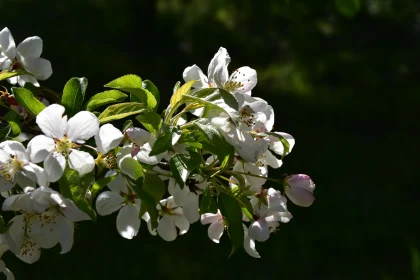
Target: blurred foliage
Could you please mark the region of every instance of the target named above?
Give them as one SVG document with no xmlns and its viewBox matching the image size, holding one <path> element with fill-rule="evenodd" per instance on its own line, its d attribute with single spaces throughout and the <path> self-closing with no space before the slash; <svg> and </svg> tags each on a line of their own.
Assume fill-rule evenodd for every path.
<svg viewBox="0 0 420 280">
<path fill-rule="evenodd" d="M 174 82 L 181 80 L 184 67 L 197 64 L 206 72 L 208 63 L 220 46 L 226 47 L 232 59 L 230 70 L 246 65 L 257 69 L 259 82 L 252 95 L 264 98 L 275 108 L 276 116 L 275 130 L 290 132 L 297 140 L 297 145 L 280 170 L 270 173 L 274 176 L 285 172 L 309 174 L 317 185 L 315 205 L 308 209 L 288 206 L 295 217 L 267 242 L 256 244 L 263 259 L 255 260 L 240 251 L 228 260 L 230 245 L 226 237 L 218 246 L 208 239 L 205 226 L 193 225 L 189 233 L 170 243 L 149 235 L 144 224 L 138 237 L 131 241 L 120 238 L 115 229 L 115 216 L 99 217 L 97 226 L 84 221 L 77 226 L 74 249 L 66 255 L 58 255 L 59 249 L 44 251 L 40 261 L 33 265 L 26 265 L 7 252 L 4 257 L 8 267 L 14 271 L 17 279 L 41 278 L 46 279 L 134 279 L 152 277 L 160 279 L 224 278 L 261 279 L 414 279 L 410 247 L 420 248 L 418 206 L 419 188 L 414 176 L 420 154 L 417 141 L 420 97 L 420 2 L 415 0 L 303 0 L 251 1 L 198 0 L 194 1 L 168 0 L 147 1 L 125 0 L 85 0 L 59 1 L 1 0 L 0 28 L 7 25 L 18 42 L 31 35 L 39 35 L 44 41 L 44 57 L 52 62 L 54 75 L 43 84 L 60 92 L 69 78 L 85 76 L 89 79 L 88 96 L 103 91 L 102 85 L 124 74 L 132 73 L 151 80 L 158 86 L 162 96 L 161 109 L 168 103 Z"/>
</svg>

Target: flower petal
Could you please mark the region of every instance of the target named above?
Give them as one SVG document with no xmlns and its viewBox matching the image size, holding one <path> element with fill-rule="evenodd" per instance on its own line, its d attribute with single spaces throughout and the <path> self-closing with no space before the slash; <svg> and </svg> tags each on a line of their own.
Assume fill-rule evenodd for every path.
<svg viewBox="0 0 420 280">
<path fill-rule="evenodd" d="M 68 125 L 67 134 L 70 141 L 75 142 L 79 140 L 86 140 L 92 137 L 98 133 L 99 129 L 99 121 L 96 116 L 92 113 L 87 111 L 81 111 L 68 120 Z"/>
<path fill-rule="evenodd" d="M 38 135 L 33 138 L 29 141 L 27 150 L 29 157 L 30 161 L 34 163 L 37 163 L 45 160 L 48 155 L 53 151 L 55 147 L 55 143 L 53 139 L 44 135 Z"/>
<path fill-rule="evenodd" d="M 123 203 L 124 203 L 125 199 L 118 193 L 110 191 L 105 191 L 100 194 L 97 198 L 96 203 L 96 209 L 98 214 L 102 216 L 108 215 L 116 211 L 121 208 Z"/>
<path fill-rule="evenodd" d="M 302 207 L 308 207 L 312 205 L 315 200 L 315 198 L 312 192 L 307 190 L 307 189 L 296 187 L 286 187 L 286 191 L 285 192 L 289 199 L 295 204 Z"/>
<path fill-rule="evenodd" d="M 220 47 L 218 51 L 213 58 L 210 63 L 208 69 L 208 81 L 213 84 L 218 86 L 219 87 L 223 87 L 223 85 L 227 82 L 228 78 L 228 72 L 227 67 L 230 62 L 230 57 L 225 48 L 221 47 Z"/>
<path fill-rule="evenodd" d="M 25 74 L 17 77 L 17 81 L 20 86 L 23 88 L 26 83 L 30 83 L 37 87 L 41 86 L 40 85 L 36 78 L 31 75 L 27 74 Z"/>
<path fill-rule="evenodd" d="M 16 47 L 14 39 L 9 29 L 7 27 L 0 31 L 0 48 L 6 56 L 10 59 L 14 59 L 16 55 Z"/>
<path fill-rule="evenodd" d="M 143 129 L 134 127 L 135 128 L 130 128 L 126 130 L 126 132 L 129 138 L 137 145 L 141 147 L 142 146 L 146 143 L 150 141 L 151 137 L 151 133 Z"/>
<path fill-rule="evenodd" d="M 117 228 L 118 231 L 121 236 L 127 239 L 131 239 L 135 236 L 136 236 L 139 230 L 141 221 L 139 218 L 139 212 L 137 208 L 136 210 L 136 207 L 130 203 L 127 204 L 127 205 L 121 208 L 117 216 L 117 220 L 116 224 Z"/>
<path fill-rule="evenodd" d="M 260 256 L 258 252 L 256 251 L 255 242 L 255 241 L 248 236 L 246 235 L 244 239 L 244 250 L 252 257 L 256 258 L 260 258 Z"/>
<path fill-rule="evenodd" d="M 117 177 L 112 181 L 107 184 L 108 188 L 114 192 L 118 193 L 122 192 L 123 193 L 128 193 L 128 190 L 125 182 L 121 174 L 114 170 L 109 170 L 105 175 L 105 177 L 108 177 L 118 174 Z"/>
<path fill-rule="evenodd" d="M 52 104 L 39 113 L 36 118 L 36 122 L 42 131 L 47 137 L 52 138 L 56 138 L 61 139 L 67 131 L 67 116 L 62 117 L 66 109 L 62 106 L 57 104 Z"/>
<path fill-rule="evenodd" d="M 215 222 L 210 225 L 208 229 L 208 235 L 211 240 L 216 243 L 220 243 L 220 239 L 224 231 L 224 226 L 223 222 Z"/>
<path fill-rule="evenodd" d="M 93 158 L 89 153 L 82 151 L 77 150 L 72 148 L 68 158 L 69 160 L 69 167 L 79 172 L 80 175 L 86 174 L 90 172 L 94 169 L 95 163 L 94 159 Z"/>
<path fill-rule="evenodd" d="M 45 80 L 49 78 L 52 74 L 53 73 L 51 63 L 50 61 L 43 58 L 30 57 L 26 57 L 21 60 L 22 64 L 25 70 L 26 70 L 36 78 L 36 79 L 41 80 Z"/>
<path fill-rule="evenodd" d="M 184 215 L 189 222 L 189 223 L 193 223 L 198 221 L 200 219 L 199 208 L 199 196 L 192 192 L 188 192 L 187 196 L 184 203 L 183 210 Z M 187 185 L 184 188 L 188 189 Z"/>
<path fill-rule="evenodd" d="M 68 221 L 65 217 L 61 215 L 57 215 L 56 219 L 55 230 L 58 240 L 61 246 L 61 250 L 60 254 L 68 253 L 71 249 L 74 241 L 74 226 L 73 222 Z"/>
<path fill-rule="evenodd" d="M 269 136 L 270 142 L 270 149 L 279 155 L 283 156 L 284 151 L 284 147 L 282 143 L 279 139 L 278 137 L 273 136 Z M 295 139 L 289 134 L 281 132 L 275 132 L 273 133 L 279 134 L 285 138 L 289 144 L 289 151 L 286 155 L 291 152 L 295 144 Z"/>
<path fill-rule="evenodd" d="M 270 235 L 269 227 L 267 221 L 263 218 L 261 218 L 257 220 L 253 222 L 252 222 L 248 230 L 249 237 L 252 239 L 262 242 L 267 241 Z"/>
<path fill-rule="evenodd" d="M 95 136 L 95 141 L 97 145 L 98 151 L 102 153 L 102 154 L 106 154 L 109 151 L 117 147 L 121 142 L 124 136 L 120 130 L 116 128 L 111 124 L 106 124 L 102 126 L 101 126 L 98 133 Z"/>
<path fill-rule="evenodd" d="M 237 92 L 250 95 L 250 91 L 254 88 L 257 83 L 257 74 L 255 70 L 247 66 L 243 66 L 245 67 L 241 67 L 233 72 L 228 81 L 238 85 L 235 90 Z"/>
<path fill-rule="evenodd" d="M 189 230 L 190 224 L 187 219 L 183 216 L 175 216 L 177 215 L 173 216 L 173 219 L 175 223 L 176 227 L 178 227 L 179 231 L 179 235 L 183 235 L 184 234 Z"/>
<path fill-rule="evenodd" d="M 55 182 L 59 180 L 63 174 L 66 165 L 66 161 L 63 155 L 58 153 L 54 154 L 50 153 L 47 157 L 44 162 L 44 169 L 46 177 L 46 179 L 50 182 Z"/>
<path fill-rule="evenodd" d="M 214 223 L 219 221 L 220 217 L 218 214 L 208 213 L 206 213 L 201 215 L 201 222 L 203 225 L 211 223 Z"/>
<path fill-rule="evenodd" d="M 18 45 L 17 50 L 17 55 L 23 57 L 32 57 L 39 58 L 42 52 L 43 44 L 43 42 L 41 38 L 37 36 L 35 36 L 27 38 Z"/>
<path fill-rule="evenodd" d="M 171 216 L 163 216 L 159 221 L 159 223 L 157 229 L 158 234 L 166 241 L 172 241 L 176 239 L 177 235 L 177 233 L 174 221 Z"/>
<path fill-rule="evenodd" d="M 193 80 L 198 80 L 197 82 L 193 84 L 194 89 L 195 88 L 207 88 L 208 86 L 208 82 L 207 78 L 202 71 L 198 66 L 194 64 L 194 65 L 191 66 L 186 68 L 185 69 L 183 73 L 183 78 L 185 82 L 187 82 Z"/>
</svg>

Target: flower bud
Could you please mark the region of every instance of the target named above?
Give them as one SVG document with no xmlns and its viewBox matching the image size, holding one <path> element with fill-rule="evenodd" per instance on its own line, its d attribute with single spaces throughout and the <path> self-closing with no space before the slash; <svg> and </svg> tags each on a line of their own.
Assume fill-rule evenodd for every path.
<svg viewBox="0 0 420 280">
<path fill-rule="evenodd" d="M 298 206 L 307 207 L 311 206 L 315 198 L 313 194 L 314 188 L 315 190 L 315 185 L 309 176 L 302 174 L 298 174 L 290 176 L 286 180 L 285 193 L 292 202 Z"/>
</svg>

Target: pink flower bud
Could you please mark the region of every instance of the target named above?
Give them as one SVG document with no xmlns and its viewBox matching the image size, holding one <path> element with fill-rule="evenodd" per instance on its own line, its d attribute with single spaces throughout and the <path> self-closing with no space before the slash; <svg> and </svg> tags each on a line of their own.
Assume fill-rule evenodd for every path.
<svg viewBox="0 0 420 280">
<path fill-rule="evenodd" d="M 302 174 L 298 174 L 290 176 L 286 180 L 286 188 L 285 190 L 286 194 L 291 201 L 298 206 L 307 207 L 311 206 L 315 198 L 313 194 L 314 188 L 315 190 L 315 185 L 309 176 Z"/>
</svg>

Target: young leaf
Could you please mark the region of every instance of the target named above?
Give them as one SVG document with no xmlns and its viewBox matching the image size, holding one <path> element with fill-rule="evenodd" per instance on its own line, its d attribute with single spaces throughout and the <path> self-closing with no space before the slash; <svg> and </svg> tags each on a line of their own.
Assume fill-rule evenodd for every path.
<svg viewBox="0 0 420 280">
<path fill-rule="evenodd" d="M 158 107 L 158 106 L 160 102 L 160 96 L 158 88 L 149 80 L 144 80 L 142 84 L 143 88 L 144 88 L 150 92 L 151 93 L 152 93 L 155 98 L 157 103 L 156 107 Z"/>
<path fill-rule="evenodd" d="M 145 112 L 147 113 L 137 116 L 136 118 L 149 132 L 154 133 L 159 129 L 162 122 L 162 120 L 160 116 L 157 113 L 153 112 Z"/>
<path fill-rule="evenodd" d="M 176 91 L 172 96 L 170 102 L 170 107 L 173 109 L 181 100 L 183 95 L 187 94 L 190 90 L 192 86 L 196 81 L 197 80 L 193 80 L 186 83 L 182 86 L 176 90 Z"/>
<path fill-rule="evenodd" d="M 86 78 L 80 78 L 72 77 L 66 84 L 63 91 L 62 100 L 62 104 L 65 108 L 66 115 L 70 118 L 77 113 L 80 109 L 83 103 L 88 82 Z"/>
<path fill-rule="evenodd" d="M 20 124 L 20 120 L 19 116 L 15 111 L 11 109 L 4 117 L 4 121 L 5 120 L 9 123 L 10 127 L 11 130 L 9 135 L 8 136 L 13 138 L 19 136 L 19 135 L 21 131 Z"/>
<path fill-rule="evenodd" d="M 86 194 L 90 187 L 94 182 L 95 178 L 93 172 L 87 173 L 89 174 L 80 175 L 77 171 L 72 169 L 67 166 L 62 176 L 59 181 L 59 185 L 61 194 L 65 197 L 71 199 L 76 205 L 79 209 L 89 215 L 92 220 L 96 222 L 96 215 L 86 197 Z"/>
<path fill-rule="evenodd" d="M 0 81 L 16 76 L 24 74 L 26 74 L 26 72 L 21 70 L 16 71 L 12 71 L 4 70 L 5 71 L 0 71 Z"/>
<path fill-rule="evenodd" d="M 92 111 L 98 107 L 110 104 L 124 101 L 128 96 L 124 93 L 118 90 L 110 90 L 95 94 L 93 97 L 91 97 L 87 103 L 86 108 L 88 111 Z"/>
<path fill-rule="evenodd" d="M 175 154 L 171 157 L 170 162 L 170 166 L 172 174 L 177 182 L 182 189 L 184 186 L 184 184 L 188 177 L 191 172 L 192 171 L 200 166 L 201 161 L 201 157 L 198 153 L 190 151 L 190 154 Z"/>
<path fill-rule="evenodd" d="M 118 175 L 119 174 L 117 174 L 107 177 L 103 177 L 99 179 L 94 183 L 90 189 L 91 192 L 90 203 L 92 202 L 100 190 L 114 180 Z"/>
<path fill-rule="evenodd" d="M 32 93 L 32 92 L 24 88 L 12 87 L 12 90 L 17 101 L 29 114 L 33 116 L 37 116 L 45 107 L 45 105 L 36 99 Z"/>
<path fill-rule="evenodd" d="M 148 155 L 153 156 L 162 153 L 168 150 L 174 145 L 175 145 L 181 136 L 180 132 L 179 131 L 176 127 L 165 126 L 163 127 L 164 133 L 164 134 L 159 137 L 154 144 L 151 151 Z"/>
<path fill-rule="evenodd" d="M 222 214 L 226 218 L 228 222 L 228 226 L 227 230 L 233 246 L 230 256 L 240 248 L 243 246 L 244 238 L 244 232 L 242 224 L 242 212 L 241 208 L 235 198 L 225 193 L 220 193 L 218 199 L 218 203 L 220 210 Z"/>
<path fill-rule="evenodd" d="M 138 114 L 146 110 L 143 104 L 131 102 L 126 102 L 128 103 L 121 103 L 109 106 L 100 114 L 98 118 L 101 124 L 102 124 L 115 120 L 121 119 L 127 117 L 131 115 Z"/>
<path fill-rule="evenodd" d="M 154 95 L 148 90 L 142 87 L 142 82 L 141 78 L 135 75 L 129 74 L 131 75 L 126 75 L 114 80 L 104 86 L 117 89 L 128 92 L 136 97 L 140 100 L 149 108 L 154 109 L 157 105 L 157 101 Z"/>
</svg>

